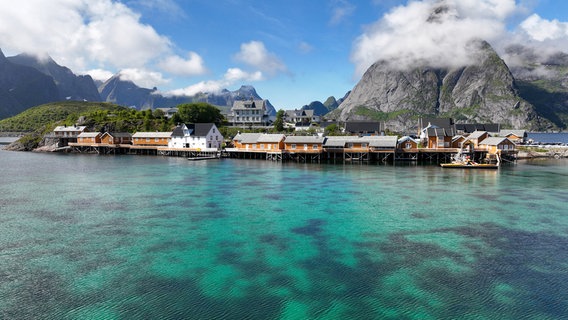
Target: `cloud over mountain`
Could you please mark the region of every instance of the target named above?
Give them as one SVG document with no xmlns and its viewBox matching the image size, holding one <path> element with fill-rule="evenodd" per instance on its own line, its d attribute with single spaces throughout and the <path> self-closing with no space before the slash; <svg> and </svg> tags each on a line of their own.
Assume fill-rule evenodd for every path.
<svg viewBox="0 0 568 320">
<path fill-rule="evenodd" d="M 503 34 L 505 29 L 505 19 L 517 10 L 514 0 L 427 0 L 423 1 L 411 1 L 405 6 L 399 6 L 394 8 L 379 20 L 366 28 L 365 32 L 356 39 L 351 59 L 355 65 L 357 74 L 362 74 L 370 65 L 379 60 L 385 60 L 402 69 L 419 64 L 423 64 L 438 67 L 450 67 L 470 64 L 471 60 L 469 44 L 474 39 L 482 39 L 490 41 Z"/>
</svg>

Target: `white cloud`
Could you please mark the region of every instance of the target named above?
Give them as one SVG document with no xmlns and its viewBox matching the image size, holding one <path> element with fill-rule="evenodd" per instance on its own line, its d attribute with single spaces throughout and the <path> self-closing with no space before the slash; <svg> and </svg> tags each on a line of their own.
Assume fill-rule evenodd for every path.
<svg viewBox="0 0 568 320">
<path fill-rule="evenodd" d="M 250 73 L 242 70 L 238 68 L 229 68 L 225 74 L 224 79 L 231 83 L 233 83 L 239 81 L 258 81 L 263 80 L 263 76 L 262 72 L 258 71 Z"/>
<path fill-rule="evenodd" d="M 103 82 L 109 79 L 114 75 L 111 71 L 100 69 L 94 69 L 82 72 L 82 74 L 87 74 L 91 76 L 94 80 L 103 81 Z"/>
<path fill-rule="evenodd" d="M 187 59 L 174 55 L 170 56 L 159 62 L 158 66 L 165 71 L 176 75 L 191 76 L 200 75 L 206 73 L 207 69 L 204 64 L 203 58 L 194 52 L 189 52 Z"/>
<path fill-rule="evenodd" d="M 332 14 L 329 22 L 331 25 L 335 25 L 339 24 L 352 15 L 355 11 L 356 7 L 348 1 L 344 0 L 332 0 Z"/>
<path fill-rule="evenodd" d="M 265 47 L 263 42 L 257 41 L 250 41 L 250 42 L 241 44 L 240 51 L 233 57 L 238 61 L 242 62 L 259 70 L 273 76 L 280 72 L 286 72 L 287 68 L 274 53 L 269 52 Z"/>
<path fill-rule="evenodd" d="M 351 58 L 356 67 L 356 72 L 359 76 L 372 64 L 379 60 L 389 61 L 394 66 L 404 68 L 417 65 L 417 63 L 425 63 L 435 67 L 441 67 L 465 65 L 471 62 L 470 51 L 468 47 L 472 39 L 493 40 L 505 34 L 505 19 L 514 13 L 517 8 L 514 0 L 425 0 L 423 1 L 411 1 L 405 6 L 397 6 L 371 26 L 367 27 L 366 31 L 355 40 Z"/>
<path fill-rule="evenodd" d="M 162 74 L 158 72 L 150 71 L 143 69 L 129 68 L 125 68 L 127 69 L 122 69 L 119 73 L 120 78 L 123 80 L 128 80 L 133 82 L 140 87 L 147 88 L 158 87 L 158 86 L 166 84 L 170 82 L 169 80 L 163 78 Z"/>
<path fill-rule="evenodd" d="M 220 80 L 216 80 L 202 81 L 184 88 L 172 90 L 164 93 L 164 95 L 175 96 L 191 96 L 201 92 L 220 92 L 221 90 L 241 81 L 252 82 L 264 80 L 262 72 L 258 71 L 250 73 L 237 68 L 229 68 Z"/>
<path fill-rule="evenodd" d="M 0 42 L 9 52 L 48 52 L 57 62 L 74 70 L 85 70 L 93 67 L 136 68 L 141 67 L 165 53 L 171 51 L 172 44 L 168 38 L 159 34 L 151 26 L 141 23 L 139 15 L 120 2 L 109 0 L 27 0 L 7 3 L 0 5 Z"/>
<path fill-rule="evenodd" d="M 549 40 L 564 39 L 568 38 L 568 23 L 557 21 L 559 20 L 548 20 L 541 18 L 538 14 L 533 14 L 526 19 L 520 24 L 520 28 L 530 36 L 532 40 L 541 41 Z"/>
</svg>

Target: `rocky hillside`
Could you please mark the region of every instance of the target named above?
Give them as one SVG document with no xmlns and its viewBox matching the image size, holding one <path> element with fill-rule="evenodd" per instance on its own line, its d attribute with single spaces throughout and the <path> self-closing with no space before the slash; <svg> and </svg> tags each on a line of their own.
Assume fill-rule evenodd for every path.
<svg viewBox="0 0 568 320">
<path fill-rule="evenodd" d="M 358 120 L 369 119 L 385 121 L 390 130 L 400 131 L 416 126 L 418 117 L 422 116 L 435 117 L 451 117 L 460 122 L 501 123 L 503 127 L 539 130 L 554 127 L 553 123 L 539 115 L 535 107 L 520 96 L 512 74 L 504 62 L 488 43 L 479 40 L 475 44 L 475 63 L 464 67 L 442 69 L 425 66 L 407 70 L 398 70 L 381 60 L 369 68 L 344 102 L 330 116 L 342 120 Z"/>
<path fill-rule="evenodd" d="M 59 95 L 57 87 L 52 77 L 44 74 L 34 68 L 13 63 L 6 58 L 0 49 L 0 119 L 6 118 L 17 114 L 31 107 L 45 103 L 59 100 Z"/>
<path fill-rule="evenodd" d="M 87 75 L 75 75 L 69 68 L 58 65 L 50 56 L 44 59 L 40 59 L 32 55 L 25 54 L 21 54 L 16 56 L 6 58 L 12 63 L 31 67 L 54 79 L 59 95 L 58 100 L 92 101 L 95 102 L 101 101 L 99 93 L 91 76 Z"/>
</svg>

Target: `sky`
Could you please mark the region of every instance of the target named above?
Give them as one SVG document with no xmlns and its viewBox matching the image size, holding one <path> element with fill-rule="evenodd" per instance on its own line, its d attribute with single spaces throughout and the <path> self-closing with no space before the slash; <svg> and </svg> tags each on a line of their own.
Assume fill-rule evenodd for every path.
<svg viewBox="0 0 568 320">
<path fill-rule="evenodd" d="M 278 0 L 268 1 L 246 0 L 85 0 L 0 0 L 0 48 L 6 56 L 28 53 L 52 57 L 58 64 L 68 67 L 76 74 L 90 74 L 93 78 L 103 81 L 116 74 L 145 88 L 155 87 L 164 95 L 190 95 L 200 92 L 215 92 L 223 89 L 236 90 L 242 85 L 253 85 L 261 97 L 268 100 L 278 109 L 295 109 L 316 100 L 324 102 L 329 96 L 341 97 L 355 86 L 369 66 L 379 60 L 389 61 L 393 66 L 405 68 L 423 60 L 434 66 L 452 66 L 466 63 L 470 60 L 468 45 L 472 39 L 485 39 L 501 54 L 509 44 L 516 43 L 535 48 L 540 55 L 559 50 L 568 51 L 568 0 L 431 0 L 411 1 L 389 0 Z M 502 55 L 507 63 L 515 63 L 514 57 Z"/>
</svg>

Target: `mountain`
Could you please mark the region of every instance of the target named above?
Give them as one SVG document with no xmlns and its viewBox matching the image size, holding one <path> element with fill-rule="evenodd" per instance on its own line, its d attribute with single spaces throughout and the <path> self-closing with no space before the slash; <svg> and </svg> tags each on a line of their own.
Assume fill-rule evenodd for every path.
<svg viewBox="0 0 568 320">
<path fill-rule="evenodd" d="M 59 96 L 57 100 L 94 101 L 94 102 L 101 101 L 97 88 L 91 76 L 87 75 L 75 75 L 71 70 L 56 63 L 51 57 L 39 58 L 33 55 L 25 54 L 21 54 L 16 56 L 7 58 L 11 63 L 32 67 L 46 75 L 51 76 L 54 80 L 59 92 Z"/>
<path fill-rule="evenodd" d="M 34 68 L 13 63 L 6 58 L 0 49 L 0 119 L 9 117 L 17 114 L 31 107 L 45 103 L 59 100 L 59 93 L 56 84 L 52 77 L 44 74 Z"/>
<path fill-rule="evenodd" d="M 349 92 L 342 98 L 336 100 L 334 96 L 328 97 L 325 102 L 315 101 L 311 102 L 309 105 L 305 105 L 300 109 L 305 110 L 314 110 L 314 114 L 317 115 L 322 116 L 338 108 L 339 105 L 343 102 L 350 92 Z"/>
<path fill-rule="evenodd" d="M 141 88 L 139 87 L 131 81 L 121 79 L 120 75 L 116 74 L 99 86 L 98 90 L 101 98 L 104 101 L 130 107 L 134 107 L 138 109 L 150 109 L 154 107 L 154 101 L 156 97 L 154 94 L 157 90 L 156 88 L 151 89 Z"/>
<path fill-rule="evenodd" d="M 166 95 L 159 93 L 156 88 L 148 89 L 139 87 L 131 81 L 122 79 L 118 73 L 98 87 L 101 97 L 104 101 L 126 106 L 134 107 L 138 109 L 152 109 L 160 107 L 174 107 L 180 104 L 196 102 L 205 102 L 217 106 L 223 111 L 228 111 L 236 100 L 249 99 L 262 99 L 258 94 L 253 86 L 241 86 L 238 90 L 230 91 L 225 89 L 219 92 L 205 93 L 201 93 L 191 96 L 180 96 Z M 277 114 L 273 105 L 268 101 L 267 106 L 271 115 Z"/>
<path fill-rule="evenodd" d="M 547 53 L 538 52 L 533 48 L 520 45 L 506 47 L 505 54 L 510 64 L 510 68 L 518 88 L 520 96 L 535 106 L 537 112 L 554 123 L 557 128 L 565 130 L 568 126 L 568 54 L 559 51 Z"/>
<path fill-rule="evenodd" d="M 475 63 L 461 67 L 445 68 L 435 68 L 426 66 L 416 67 L 410 70 L 402 70 L 392 66 L 386 61 L 378 61 L 368 69 L 351 93 L 330 116 L 342 120 L 365 120 L 372 119 L 386 122 L 390 130 L 399 131 L 415 127 L 420 116 L 435 117 L 451 117 L 460 122 L 499 123 L 506 128 L 537 130 L 543 130 L 554 126 L 552 122 L 544 118 L 533 105 L 521 97 L 512 74 L 505 63 L 486 41 L 474 41 L 472 45 Z"/>
</svg>

